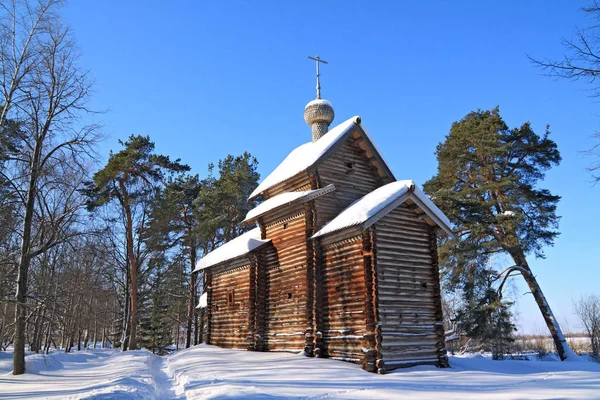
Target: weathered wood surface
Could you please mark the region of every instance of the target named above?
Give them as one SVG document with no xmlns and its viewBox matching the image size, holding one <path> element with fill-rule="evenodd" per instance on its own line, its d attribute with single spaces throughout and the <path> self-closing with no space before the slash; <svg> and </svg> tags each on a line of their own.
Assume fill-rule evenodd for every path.
<svg viewBox="0 0 600 400">
<path fill-rule="evenodd" d="M 412 208 L 398 207 L 375 224 L 376 239 L 379 319 L 381 324 L 382 345 L 381 350 L 387 369 L 426 363 L 438 364 L 440 347 L 439 338 L 439 327 L 441 327 L 441 303 L 438 304 L 439 296 L 439 281 L 437 259 L 434 236 L 432 241 L 432 229 Z"/>
<path fill-rule="evenodd" d="M 272 244 L 277 253 L 278 263 L 266 270 L 267 285 L 265 341 L 267 350 L 288 351 L 302 351 L 304 347 L 304 335 L 309 326 L 307 311 L 308 294 L 307 271 L 306 217 L 304 207 L 298 204 L 297 208 L 288 210 L 288 215 L 278 215 L 274 218 L 264 218 L 266 237 L 272 239 Z"/>
<path fill-rule="evenodd" d="M 301 171 L 301 172 L 290 178 L 286 180 L 267 189 L 263 194 L 264 198 L 268 199 L 282 193 L 287 192 L 292 192 L 306 190 L 311 190 L 311 183 L 310 176 L 307 171 Z"/>
<path fill-rule="evenodd" d="M 333 183 L 337 189 L 333 192 L 315 199 L 315 206 L 317 215 L 315 228 L 317 230 L 336 216 L 345 208 L 353 202 L 367 194 L 383 184 L 383 180 L 376 169 L 369 160 L 364 150 L 360 148 L 353 137 L 349 137 L 345 142 L 341 144 L 318 166 L 313 174 L 313 189 L 324 187 Z"/>
<path fill-rule="evenodd" d="M 248 343 L 250 308 L 251 269 L 249 263 L 226 271 L 211 274 L 210 322 L 209 327 L 210 343 L 218 346 L 239 349 L 248 349 Z"/>
<path fill-rule="evenodd" d="M 361 237 L 356 235 L 351 241 L 341 245 L 335 243 L 324 247 L 322 251 L 323 267 L 323 273 L 318 275 L 320 280 L 317 285 L 322 301 L 320 306 L 322 342 L 321 354 L 329 357 L 342 359 L 355 362 L 361 362 L 363 358 L 363 336 L 366 332 L 366 312 L 365 293 L 366 289 Z"/>
<path fill-rule="evenodd" d="M 311 236 L 353 202 L 388 182 L 392 176 L 357 129 L 328 154 L 322 162 L 266 190 L 263 195 L 267 199 L 284 192 L 323 188 L 330 184 L 335 184 L 335 191 L 300 204 L 292 204 L 272 210 L 257 219 L 263 239 L 272 239 L 270 244 L 253 253 L 207 271 L 207 279 L 209 283 L 208 334 L 209 342 L 220 346 L 261 351 L 297 351 L 359 363 L 368 371 L 383 373 L 389 369 L 419 364 L 447 365 L 444 348 L 435 227 L 414 204 L 407 203 L 392 211 L 367 229 L 352 227 L 312 240 Z M 234 305 L 228 305 L 228 297 L 232 286 L 235 291 Z"/>
</svg>

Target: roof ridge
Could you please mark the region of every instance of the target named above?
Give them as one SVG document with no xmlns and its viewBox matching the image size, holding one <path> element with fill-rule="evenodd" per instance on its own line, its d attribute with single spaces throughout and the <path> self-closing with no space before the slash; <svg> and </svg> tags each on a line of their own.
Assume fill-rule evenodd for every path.
<svg viewBox="0 0 600 400">
<path fill-rule="evenodd" d="M 388 213 L 397 207 L 395 203 L 406 196 L 419 200 L 421 208 L 448 234 L 452 235 L 450 220 L 443 213 L 411 179 L 391 182 L 372 191 L 355 201 L 343 210 L 333 219 L 312 236 L 313 239 L 344 229 L 365 224 L 369 221 L 375 221 Z"/>
<path fill-rule="evenodd" d="M 354 116 L 337 125 L 325 135 L 315 142 L 308 142 L 300 145 L 291 151 L 286 157 L 258 186 L 249 197 L 249 200 L 254 199 L 268 189 L 308 169 L 315 164 L 333 147 L 337 144 L 342 137 L 354 126 L 360 126 L 361 120 L 360 116 Z"/>
</svg>

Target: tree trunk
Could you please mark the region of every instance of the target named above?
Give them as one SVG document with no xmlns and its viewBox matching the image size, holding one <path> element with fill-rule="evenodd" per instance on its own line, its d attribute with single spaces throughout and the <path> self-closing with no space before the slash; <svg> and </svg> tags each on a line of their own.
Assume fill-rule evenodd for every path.
<svg viewBox="0 0 600 400">
<path fill-rule="evenodd" d="M 205 312 L 205 308 L 202 308 L 200 311 L 199 325 L 198 334 L 198 341 L 199 343 L 203 343 L 204 341 L 204 326 Z"/>
<path fill-rule="evenodd" d="M 19 375 L 25 373 L 25 336 L 26 302 L 27 278 L 30 262 L 28 254 L 22 255 L 28 250 L 22 250 L 22 254 L 21 261 L 19 262 L 17 284 L 15 315 L 15 336 L 14 345 L 13 368 L 13 375 Z M 24 237 L 23 242 L 26 241 Z M 29 234 L 28 237 L 27 242 L 29 238 Z"/>
<path fill-rule="evenodd" d="M 199 336 L 200 338 L 198 319 L 198 312 L 194 313 L 194 345 L 198 345 L 199 343 Z M 197 295 L 194 302 L 195 303 L 197 303 Z"/>
<path fill-rule="evenodd" d="M 190 291 L 189 295 L 188 314 L 186 332 L 186 339 L 185 348 L 189 348 L 191 344 L 192 324 L 194 319 L 195 311 L 196 284 L 197 280 L 197 273 L 192 272 L 191 275 Z M 195 267 L 196 259 L 196 253 L 195 242 L 190 238 L 190 255 L 191 271 L 193 271 Z M 191 228 L 188 233 L 188 236 L 191 236 Z"/>
<path fill-rule="evenodd" d="M 521 250 L 517 251 L 514 250 L 509 252 L 516 265 L 524 269 L 526 271 L 522 274 L 540 310 L 553 339 L 556 349 L 561 360 L 563 360 L 576 355 L 569 346 L 555 317 L 541 289 L 528 264 L 524 254 Z"/>
<path fill-rule="evenodd" d="M 126 216 L 126 228 L 127 250 L 129 260 L 131 284 L 130 296 L 131 298 L 129 348 L 131 350 L 137 349 L 136 333 L 137 329 L 137 269 L 133 243 L 133 223 L 127 190 L 124 183 L 127 178 L 125 176 L 124 180 L 118 181 L 123 195 L 123 204 Z"/>
<path fill-rule="evenodd" d="M 129 338 L 129 322 L 130 324 L 129 311 L 130 307 L 129 306 L 130 297 L 129 293 L 130 287 L 130 270 L 127 264 L 126 272 L 125 289 L 123 309 L 122 329 L 121 340 L 121 350 L 125 352 L 128 348 Z M 127 258 L 127 262 L 129 265 L 129 258 Z"/>
<path fill-rule="evenodd" d="M 2 317 L 2 319 L 0 323 L 0 351 L 4 350 L 3 349 L 4 339 L 4 331 L 6 324 L 6 318 L 8 307 L 8 303 L 5 303 L 4 306 Z"/>
<path fill-rule="evenodd" d="M 85 334 L 83 342 L 84 349 L 87 349 L 88 347 L 89 338 L 90 330 L 91 329 L 87 328 L 86 327 Z"/>
<path fill-rule="evenodd" d="M 123 312 L 122 333 L 121 340 L 121 350 L 125 352 L 128 348 L 129 338 L 129 327 L 130 323 L 129 312 L 129 299 L 130 301 L 128 290 L 126 290 L 124 305 Z"/>
<path fill-rule="evenodd" d="M 13 375 L 19 375 L 25 373 L 25 320 L 28 274 L 31 261 L 31 241 L 32 225 L 35 208 L 36 188 L 38 180 L 38 172 L 41 156 L 43 140 L 44 136 L 40 135 L 36 142 L 30 166 L 30 173 L 25 204 L 22 233 L 22 239 L 20 249 L 20 256 L 18 265 L 17 286 L 15 298 L 16 302 L 15 313 L 15 333 L 13 363 Z"/>
</svg>

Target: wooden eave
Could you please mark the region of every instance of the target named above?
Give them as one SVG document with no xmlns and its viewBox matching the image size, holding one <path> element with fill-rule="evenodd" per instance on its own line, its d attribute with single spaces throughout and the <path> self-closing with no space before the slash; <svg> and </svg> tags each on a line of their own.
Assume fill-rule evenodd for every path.
<svg viewBox="0 0 600 400">
<path fill-rule="evenodd" d="M 360 225 L 362 229 L 366 229 L 373 225 L 386 215 L 404 203 L 413 204 L 417 205 L 416 213 L 422 216 L 425 221 L 430 225 L 435 225 L 441 228 L 443 232 L 451 238 L 456 240 L 456 237 L 449 226 L 448 226 L 431 210 L 411 191 L 401 196 Z"/>
<path fill-rule="evenodd" d="M 243 254 L 233 258 L 225 260 L 219 263 L 212 265 L 200 270 L 194 271 L 191 273 L 198 273 L 204 271 L 209 271 L 213 272 L 217 269 L 223 267 L 222 271 L 219 271 L 219 273 L 234 269 L 247 264 L 247 263 L 241 263 L 239 262 L 245 259 L 248 260 L 248 263 L 250 262 L 250 255 L 258 252 L 264 248 L 267 245 L 271 244 L 271 240 L 261 244 L 257 247 Z M 230 266 L 226 264 L 234 264 Z"/>
<path fill-rule="evenodd" d="M 262 195 L 273 187 L 295 179 L 302 174 L 306 173 L 310 175 L 314 172 L 323 161 L 342 144 L 347 140 L 352 137 L 355 142 L 366 154 L 370 163 L 374 166 L 382 179 L 387 183 L 397 180 L 387 165 L 375 146 L 369 138 L 367 133 L 362 126 L 360 117 L 356 117 L 353 126 L 346 131 L 343 135 L 309 167 L 296 173 L 292 176 L 266 189 L 262 192 L 247 200 L 252 201 Z"/>
<path fill-rule="evenodd" d="M 293 206 L 297 204 L 302 204 L 321 196 L 332 192 L 336 189 L 334 184 L 330 184 L 323 188 L 318 189 L 314 192 L 298 198 L 286 203 L 280 205 L 255 216 L 250 219 L 242 221 L 241 225 L 247 225 L 251 223 L 257 222 L 258 219 L 266 215 L 271 214 L 276 214 L 285 208 Z"/>
<path fill-rule="evenodd" d="M 391 182 L 396 180 L 392 172 L 387 165 L 377 149 L 360 123 L 356 132 L 352 135 L 358 145 L 366 154 L 371 164 L 375 167 L 382 178 L 389 181 L 385 183 Z"/>
<path fill-rule="evenodd" d="M 369 162 L 377 169 L 378 173 L 383 180 L 387 179 L 388 183 L 396 180 L 393 174 L 362 127 L 360 118 L 359 117 L 351 129 L 350 129 L 335 142 L 327 151 L 323 153 L 315 163 L 306 170 L 310 174 L 317 170 L 319 165 L 325 161 L 330 155 L 348 139 L 352 138 L 357 145 L 364 151 L 367 156 Z"/>
<path fill-rule="evenodd" d="M 318 240 L 321 245 L 326 246 L 335 243 L 344 241 L 348 239 L 353 238 L 360 235 L 362 231 L 362 227 L 358 225 L 347 227 L 331 233 L 312 239 L 313 240 Z"/>
</svg>

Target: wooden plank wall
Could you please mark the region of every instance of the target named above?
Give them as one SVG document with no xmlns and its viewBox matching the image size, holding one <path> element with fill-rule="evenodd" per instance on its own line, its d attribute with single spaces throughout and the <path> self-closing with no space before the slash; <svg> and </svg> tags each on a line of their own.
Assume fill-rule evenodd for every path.
<svg viewBox="0 0 600 400">
<path fill-rule="evenodd" d="M 441 315 L 437 312 L 436 291 L 439 296 L 439 281 L 437 265 L 432 258 L 431 235 L 431 227 L 418 216 L 413 209 L 401 206 L 391 212 L 375 224 L 376 252 L 376 270 L 378 282 L 378 300 L 382 339 L 382 352 L 386 369 L 391 369 L 418 364 L 438 364 L 438 327 L 441 322 Z"/>
<path fill-rule="evenodd" d="M 308 319 L 309 307 L 308 302 L 306 225 L 305 212 L 302 204 L 286 210 L 286 214 L 270 216 L 264 220 L 266 237 L 272 240 L 272 244 L 277 253 L 278 266 L 269 266 L 266 272 L 267 282 L 266 317 L 266 348 L 271 351 L 301 351 L 304 347 L 304 336 L 309 324 Z"/>
<path fill-rule="evenodd" d="M 269 284 L 268 277 L 268 272 L 279 266 L 276 248 L 270 244 L 261 249 L 257 254 L 257 269 L 255 285 L 256 286 L 255 309 L 254 344 L 254 350 L 259 351 L 268 351 L 268 346 L 269 327 L 268 320 Z"/>
<path fill-rule="evenodd" d="M 210 310 L 209 332 L 210 344 L 230 348 L 248 350 L 248 343 L 250 308 L 250 265 L 246 258 L 244 264 L 224 271 L 216 271 L 211 273 Z M 233 290 L 233 302 L 228 305 L 228 296 Z"/>
<path fill-rule="evenodd" d="M 302 171 L 294 176 L 280 183 L 275 185 L 264 192 L 264 198 L 267 199 L 275 196 L 282 193 L 287 192 L 291 192 L 307 190 L 311 190 L 311 182 L 310 177 L 306 171 Z"/>
<path fill-rule="evenodd" d="M 322 281 L 317 283 L 318 291 L 323 291 L 320 297 L 320 314 L 319 323 L 322 334 L 322 342 L 321 353 L 332 358 L 358 363 L 362 361 L 364 356 L 363 347 L 363 336 L 366 332 L 365 297 L 366 289 L 361 236 L 356 236 L 339 242 L 325 245 L 322 251 L 322 257 L 324 262 L 322 274 L 318 274 L 318 279 Z"/>
<path fill-rule="evenodd" d="M 316 230 L 320 229 L 325 223 L 330 221 L 351 203 L 369 193 L 381 185 L 382 181 L 376 169 L 369 161 L 365 153 L 355 142 L 354 137 L 350 137 L 342 144 L 317 167 L 316 174 L 318 187 L 324 187 L 333 183 L 337 189 L 333 192 L 316 199 L 317 223 Z"/>
</svg>

